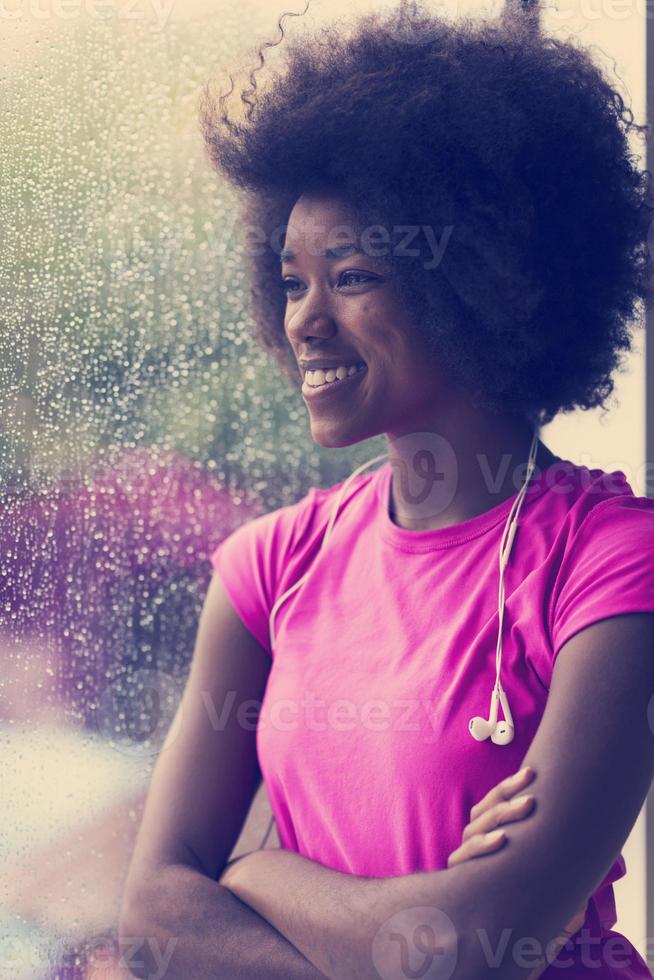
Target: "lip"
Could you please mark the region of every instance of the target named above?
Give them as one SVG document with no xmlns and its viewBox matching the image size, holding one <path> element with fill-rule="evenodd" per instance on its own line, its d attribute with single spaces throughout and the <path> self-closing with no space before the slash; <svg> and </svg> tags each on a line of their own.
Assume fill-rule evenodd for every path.
<svg viewBox="0 0 654 980">
<path fill-rule="evenodd" d="M 367 372 L 367 366 L 354 374 L 340 381 L 329 382 L 319 387 L 313 388 L 307 385 L 306 381 L 303 381 L 301 389 L 302 394 L 305 399 L 316 400 L 326 399 L 344 394 L 354 386 Z"/>
</svg>

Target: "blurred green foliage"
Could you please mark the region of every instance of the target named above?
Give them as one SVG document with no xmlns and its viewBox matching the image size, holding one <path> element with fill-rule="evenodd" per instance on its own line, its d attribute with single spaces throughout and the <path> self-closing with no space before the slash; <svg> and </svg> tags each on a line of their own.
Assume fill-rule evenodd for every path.
<svg viewBox="0 0 654 980">
<path fill-rule="evenodd" d="M 293 501 L 312 484 L 332 484 L 351 468 L 349 450 L 328 455 L 311 440 L 306 409 L 265 353 L 253 344 L 247 312 L 247 266 L 239 233 L 236 193 L 211 171 L 200 135 L 197 110 L 201 86 L 210 77 L 227 89 L 236 51 L 248 51 L 265 32 L 254 10 L 224 6 L 214 19 L 171 23 L 161 32 L 127 31 L 117 22 L 88 18 L 54 32 L 1 79 L 4 109 L 0 117 L 0 226 L 2 230 L 0 333 L 0 471 L 5 499 L 61 483 L 89 470 L 103 446 L 158 444 L 202 462 L 227 484 L 263 499 L 265 510 Z"/>
</svg>

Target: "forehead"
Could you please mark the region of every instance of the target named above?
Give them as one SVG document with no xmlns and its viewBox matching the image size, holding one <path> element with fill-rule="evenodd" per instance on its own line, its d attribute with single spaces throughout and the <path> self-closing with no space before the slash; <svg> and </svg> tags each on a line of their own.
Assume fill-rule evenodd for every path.
<svg viewBox="0 0 654 980">
<path fill-rule="evenodd" d="M 360 229 L 355 210 L 344 196 L 335 193 L 303 194 L 295 203 L 288 218 L 285 235 L 285 244 L 301 247 L 309 240 L 323 246 L 340 244 L 346 241 L 358 240 Z"/>
</svg>

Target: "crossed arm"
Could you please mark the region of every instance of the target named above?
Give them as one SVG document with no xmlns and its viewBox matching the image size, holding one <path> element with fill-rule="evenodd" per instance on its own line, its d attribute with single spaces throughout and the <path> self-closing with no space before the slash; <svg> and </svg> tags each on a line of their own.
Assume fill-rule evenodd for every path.
<svg viewBox="0 0 654 980">
<path fill-rule="evenodd" d="M 379 956 L 387 969 L 396 957 L 398 977 L 404 976 L 399 960 L 399 948 L 417 946 L 427 958 L 446 957 L 455 968 L 450 975 L 471 980 L 485 979 L 496 967 L 502 980 L 526 980 L 548 945 L 601 882 L 621 850 L 642 807 L 654 775 L 654 613 L 618 615 L 593 624 L 572 637 L 558 653 L 544 716 L 522 765 L 531 765 L 536 774 L 528 790 L 536 796 L 536 807 L 529 819 L 507 826 L 507 844 L 481 861 L 468 861 L 443 870 L 386 878 L 367 878 L 340 873 L 289 851 L 277 850 L 253 852 L 226 869 L 221 883 L 264 918 L 326 976 L 339 980 L 379 980 Z"/>
</svg>

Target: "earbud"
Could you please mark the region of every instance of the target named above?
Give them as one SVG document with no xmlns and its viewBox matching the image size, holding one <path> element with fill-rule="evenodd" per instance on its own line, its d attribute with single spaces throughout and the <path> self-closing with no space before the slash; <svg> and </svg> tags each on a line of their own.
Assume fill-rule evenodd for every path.
<svg viewBox="0 0 654 980">
<path fill-rule="evenodd" d="M 497 745 L 506 745 L 513 741 L 514 735 L 514 729 L 513 725 L 505 721 L 499 721 L 494 732 L 491 735 L 491 741 Z"/>
<path fill-rule="evenodd" d="M 494 744 L 501 745 L 506 745 L 513 741 L 514 735 L 514 728 L 513 721 L 507 698 L 503 690 L 500 685 L 499 691 L 499 695 L 505 717 L 505 719 L 498 721 L 494 731 L 491 734 L 491 740 Z"/>
<path fill-rule="evenodd" d="M 507 698 L 502 688 L 496 685 L 492 693 L 490 710 L 488 719 L 478 716 L 472 719 L 469 724 L 469 728 L 472 735 L 477 741 L 482 741 L 490 737 L 493 743 L 499 745 L 507 745 L 514 739 L 514 725 Z M 500 701 L 505 715 L 505 719 L 497 721 L 498 708 Z"/>
<path fill-rule="evenodd" d="M 499 693 L 496 685 L 493 690 L 491 698 L 491 702 L 488 721 L 479 715 L 470 720 L 469 725 L 470 731 L 473 737 L 478 741 L 486 740 L 496 730 L 499 700 Z"/>
</svg>

